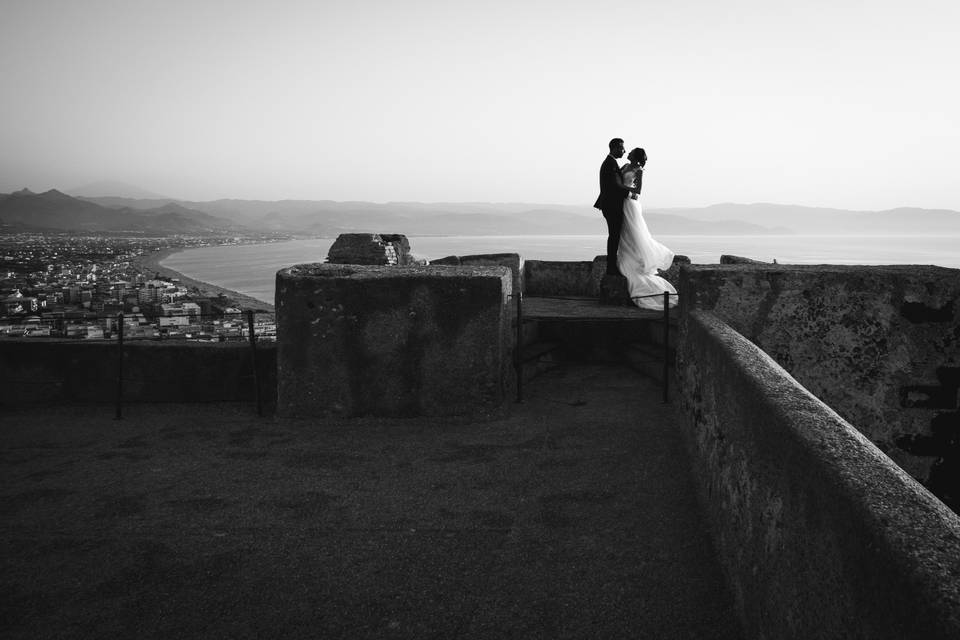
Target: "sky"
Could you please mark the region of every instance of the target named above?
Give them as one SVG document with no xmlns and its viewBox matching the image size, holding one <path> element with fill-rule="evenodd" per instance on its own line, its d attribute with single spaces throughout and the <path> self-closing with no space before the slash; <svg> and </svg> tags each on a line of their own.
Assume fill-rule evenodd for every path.
<svg viewBox="0 0 960 640">
<path fill-rule="evenodd" d="M 612 136 L 649 152 L 643 197 L 649 207 L 692 207 L 724 202 L 766 202 L 872 210 L 909 206 L 960 210 L 960 37 L 960 3 L 955 0 L 728 0 L 634 0 L 619 2 L 493 0 L 209 1 L 0 0 L 0 191 L 67 189 L 98 181 L 121 181 L 171 197 L 195 200 L 226 198 L 592 204 L 598 190 L 598 170 Z"/>
</svg>

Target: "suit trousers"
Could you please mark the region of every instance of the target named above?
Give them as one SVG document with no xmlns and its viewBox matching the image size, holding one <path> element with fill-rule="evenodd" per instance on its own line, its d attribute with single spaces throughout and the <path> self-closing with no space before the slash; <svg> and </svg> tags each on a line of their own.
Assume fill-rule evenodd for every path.
<svg viewBox="0 0 960 640">
<path fill-rule="evenodd" d="M 607 260 L 606 271 L 607 275 L 618 275 L 619 271 L 617 265 L 617 254 L 623 223 L 623 205 L 621 201 L 620 207 L 606 207 L 601 210 L 602 214 L 606 221 L 608 227 L 607 250 Z"/>
</svg>

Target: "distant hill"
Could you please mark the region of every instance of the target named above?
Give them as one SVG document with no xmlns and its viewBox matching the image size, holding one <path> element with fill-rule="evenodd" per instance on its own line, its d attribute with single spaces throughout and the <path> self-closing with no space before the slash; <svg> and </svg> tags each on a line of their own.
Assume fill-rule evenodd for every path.
<svg viewBox="0 0 960 640">
<path fill-rule="evenodd" d="M 939 210 L 915 208 L 900 208 L 876 212 L 821 208 L 766 203 L 744 204 L 725 203 L 702 208 L 661 209 L 653 211 L 704 222 L 718 222 L 722 220 L 736 220 L 772 228 L 781 228 L 797 234 L 864 235 L 910 235 L 937 234 L 941 233 L 960 234 L 960 212 L 949 210 Z"/>
<path fill-rule="evenodd" d="M 99 181 L 65 190 L 67 193 L 75 197 L 86 197 L 115 196 L 134 199 L 170 199 L 163 196 L 134 185 L 117 181 Z"/>
<path fill-rule="evenodd" d="M 153 236 L 234 234 L 249 231 L 234 222 L 189 209 L 175 203 L 167 203 L 160 207 L 138 210 L 130 208 L 109 208 L 91 201 L 75 198 L 56 190 L 37 194 L 25 189 L 14 193 L 0 195 L 0 222 L 12 228 L 31 230 L 40 229 L 84 233 L 123 232 Z"/>
<path fill-rule="evenodd" d="M 227 229 L 331 237 L 347 232 L 392 232 L 410 235 L 534 235 L 605 234 L 606 228 L 600 213 L 588 205 L 509 203 L 442 203 L 285 200 L 275 201 L 226 199 L 203 202 L 156 198 L 130 198 L 117 195 L 80 198 L 70 217 L 62 218 L 63 206 L 49 210 L 38 205 L 34 216 L 4 217 L 4 198 L 25 198 L 33 193 L 23 191 L 0 197 L 0 220 L 38 225 L 40 220 L 52 219 L 48 226 L 91 229 L 99 225 L 112 230 L 125 225 L 153 229 L 165 225 L 179 233 L 202 233 Z M 871 212 L 762 203 L 748 204 L 724 203 L 700 208 L 646 208 L 645 217 L 655 235 L 755 235 L 760 234 L 853 235 L 960 234 L 960 211 L 907 208 Z"/>
<path fill-rule="evenodd" d="M 231 220 L 256 230 L 329 237 L 348 232 L 378 231 L 404 233 L 408 235 L 540 235 L 601 234 L 607 231 L 600 212 L 587 205 L 530 204 L 522 203 L 429 203 L 395 202 L 386 203 L 292 200 L 269 201 L 225 199 L 205 202 L 179 201 L 183 206 Z M 789 232 L 740 221 L 694 221 L 681 216 L 650 213 L 647 220 L 661 234 L 756 234 Z M 153 199 L 143 200 L 115 197 L 85 198 L 105 206 L 147 209 L 161 206 L 166 201 Z"/>
</svg>

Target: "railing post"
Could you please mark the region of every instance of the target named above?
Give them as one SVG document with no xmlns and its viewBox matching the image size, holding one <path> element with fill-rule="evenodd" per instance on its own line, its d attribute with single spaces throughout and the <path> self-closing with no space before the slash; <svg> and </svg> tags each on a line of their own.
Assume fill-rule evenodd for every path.
<svg viewBox="0 0 960 640">
<path fill-rule="evenodd" d="M 523 400 L 522 392 L 523 386 L 523 374 L 522 345 L 522 309 L 523 293 L 520 291 L 514 294 L 516 303 L 516 334 L 515 357 L 515 366 L 517 383 L 517 397 L 516 402 L 521 403 Z"/>
<path fill-rule="evenodd" d="M 664 312 L 663 319 L 664 329 L 663 333 L 664 345 L 663 384 L 663 403 L 669 403 L 669 339 L 670 335 L 669 292 L 663 292 L 663 308 Z"/>
<path fill-rule="evenodd" d="M 114 418 L 120 420 L 122 416 L 123 375 L 123 347 L 124 325 L 124 317 L 123 313 L 119 313 L 117 317 L 118 323 L 117 365 L 116 413 Z"/>
<path fill-rule="evenodd" d="M 253 382 L 257 408 L 257 412 L 258 416 L 262 416 L 262 402 L 258 376 L 256 353 L 256 339 L 254 329 L 254 314 L 253 310 L 247 310 L 247 315 L 249 335 L 249 339 L 251 350 L 251 361 L 253 373 Z"/>
</svg>

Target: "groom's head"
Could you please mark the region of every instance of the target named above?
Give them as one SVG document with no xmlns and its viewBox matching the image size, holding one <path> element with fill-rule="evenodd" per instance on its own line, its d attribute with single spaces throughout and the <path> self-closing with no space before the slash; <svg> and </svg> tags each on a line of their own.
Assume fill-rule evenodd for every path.
<svg viewBox="0 0 960 640">
<path fill-rule="evenodd" d="M 609 145 L 610 155 L 615 158 L 620 158 L 624 155 L 625 151 L 624 143 L 623 139 L 618 138 L 610 139 Z"/>
</svg>

